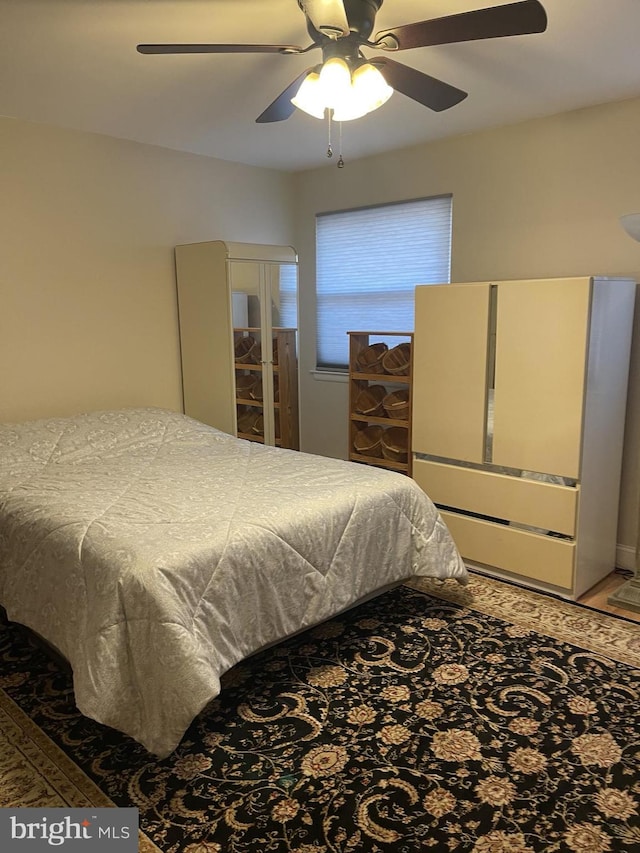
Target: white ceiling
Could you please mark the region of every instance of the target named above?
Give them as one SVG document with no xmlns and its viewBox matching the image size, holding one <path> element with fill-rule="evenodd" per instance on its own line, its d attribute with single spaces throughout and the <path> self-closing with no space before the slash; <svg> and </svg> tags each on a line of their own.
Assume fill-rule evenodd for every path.
<svg viewBox="0 0 640 853">
<path fill-rule="evenodd" d="M 0 0 L 0 111 L 2 115 L 124 138 L 229 160 L 290 171 L 326 165 L 326 124 L 297 111 L 285 123 L 255 124 L 255 118 L 306 68 L 320 60 L 319 50 L 304 56 L 282 56 L 278 54 L 145 56 L 136 53 L 136 43 L 227 42 L 310 44 L 304 19 L 295 0 Z M 403 51 L 392 57 L 469 92 L 467 100 L 449 110 L 437 114 L 398 93 L 376 113 L 343 125 L 343 150 L 347 160 L 471 131 L 640 95 L 640 0 L 542 0 L 550 22 L 546 33 Z M 384 0 L 373 31 L 492 5 L 503 5 L 501 0 Z"/>
</svg>

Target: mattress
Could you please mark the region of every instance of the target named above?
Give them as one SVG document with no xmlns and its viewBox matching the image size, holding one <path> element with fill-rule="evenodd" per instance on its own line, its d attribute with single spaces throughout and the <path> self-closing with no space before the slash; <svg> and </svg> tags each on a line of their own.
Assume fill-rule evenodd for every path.
<svg viewBox="0 0 640 853">
<path fill-rule="evenodd" d="M 77 707 L 83 714 L 127 734 L 160 758 L 174 751 L 194 717 L 220 692 L 220 675 L 256 650 L 322 621 L 384 587 L 414 575 L 466 580 L 466 570 L 445 524 L 431 501 L 409 477 L 384 470 L 239 440 L 178 413 L 158 409 L 140 408 L 0 425 L 0 601 L 10 619 L 28 626 L 55 647 L 71 663 Z"/>
</svg>

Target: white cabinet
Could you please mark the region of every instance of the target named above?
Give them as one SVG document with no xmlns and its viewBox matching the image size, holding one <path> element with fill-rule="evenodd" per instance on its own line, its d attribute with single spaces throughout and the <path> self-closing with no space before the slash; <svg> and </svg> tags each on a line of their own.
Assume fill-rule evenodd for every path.
<svg viewBox="0 0 640 853">
<path fill-rule="evenodd" d="M 297 350 L 297 254 L 291 247 L 211 241 L 177 246 L 175 250 L 184 402 L 184 413 L 233 435 L 238 435 L 238 421 L 240 417 L 243 437 L 273 445 L 279 445 L 299 449 Z M 251 344 L 251 354 L 247 355 L 245 344 Z"/>
<path fill-rule="evenodd" d="M 414 478 L 441 508 L 463 557 L 483 570 L 576 598 L 614 568 L 623 437 L 635 288 L 632 280 L 595 277 L 557 279 L 418 286 L 416 292 L 412 449 Z"/>
</svg>

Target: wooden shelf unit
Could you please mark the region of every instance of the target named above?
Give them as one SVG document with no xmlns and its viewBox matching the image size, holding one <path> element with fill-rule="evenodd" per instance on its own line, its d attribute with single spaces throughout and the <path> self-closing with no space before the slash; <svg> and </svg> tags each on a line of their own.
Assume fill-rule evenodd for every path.
<svg viewBox="0 0 640 853">
<path fill-rule="evenodd" d="M 360 331 L 349 331 L 349 460 L 401 472 L 411 476 L 412 466 L 411 441 L 412 407 L 412 394 L 413 332 Z M 358 432 L 375 423 L 385 428 L 398 427 L 407 431 L 407 459 L 403 462 L 379 456 L 371 456 L 358 453 L 354 446 L 355 439 Z M 362 372 L 358 370 L 358 358 L 361 352 L 372 344 L 390 339 L 399 343 L 409 342 L 411 349 L 408 374 L 376 373 Z M 360 392 L 373 385 L 382 385 L 387 389 L 387 393 L 400 389 L 409 389 L 409 404 L 406 418 L 393 418 L 386 415 L 367 415 L 356 412 L 356 401 Z"/>
<path fill-rule="evenodd" d="M 299 415 L 296 340 L 298 330 L 291 328 L 273 328 L 272 347 L 273 361 L 269 366 L 272 374 L 273 388 L 272 392 L 275 427 L 275 446 L 299 450 Z M 255 356 L 261 358 L 258 363 L 235 361 L 236 389 L 238 376 L 256 373 L 260 376 L 260 382 L 265 373 L 262 349 L 261 330 L 257 327 L 236 327 L 234 331 L 234 344 L 240 337 L 252 335 L 261 351 Z M 237 421 L 238 425 L 237 436 L 244 439 L 264 443 L 264 432 L 258 425 L 249 432 L 241 430 L 242 416 L 246 409 L 255 409 L 259 415 L 269 403 L 262 398 L 242 397 L 236 395 Z"/>
</svg>

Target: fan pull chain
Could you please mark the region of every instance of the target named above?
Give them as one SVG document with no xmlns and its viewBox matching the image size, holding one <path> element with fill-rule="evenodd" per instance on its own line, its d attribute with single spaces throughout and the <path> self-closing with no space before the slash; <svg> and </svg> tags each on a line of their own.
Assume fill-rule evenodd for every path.
<svg viewBox="0 0 640 853">
<path fill-rule="evenodd" d="M 332 121 L 333 109 L 326 109 L 327 119 L 327 158 L 333 158 L 333 151 L 331 135 L 332 133 Z M 344 168 L 345 163 L 342 154 L 342 122 L 339 122 L 339 158 L 336 166 L 341 169 Z"/>
<path fill-rule="evenodd" d="M 337 164 L 338 169 L 344 168 L 344 162 L 342 154 L 342 122 L 339 122 L 339 158 Z"/>
</svg>

